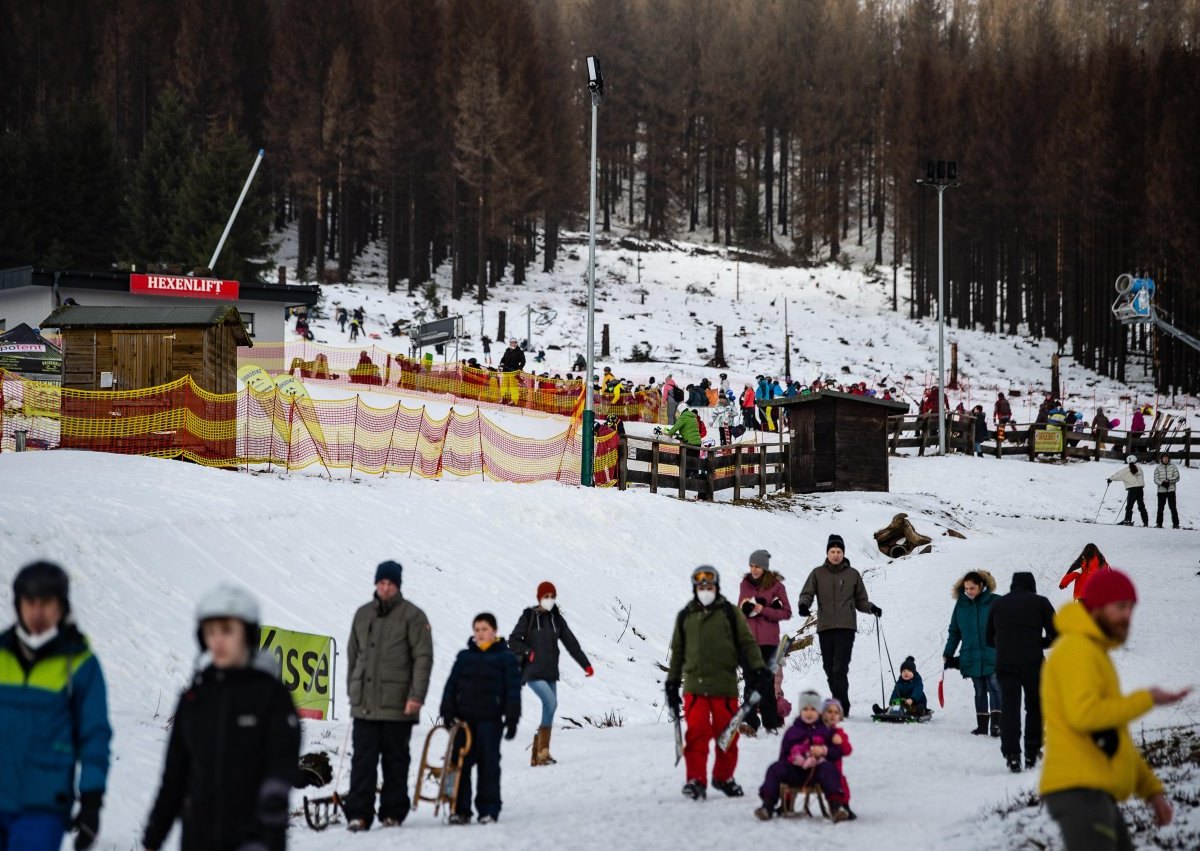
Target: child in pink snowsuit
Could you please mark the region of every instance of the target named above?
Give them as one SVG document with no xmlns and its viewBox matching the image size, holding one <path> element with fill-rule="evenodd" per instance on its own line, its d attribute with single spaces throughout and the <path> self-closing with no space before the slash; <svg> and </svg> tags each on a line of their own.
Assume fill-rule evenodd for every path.
<svg viewBox="0 0 1200 851">
<path fill-rule="evenodd" d="M 847 781 L 842 766 L 842 758 L 852 754 L 852 747 L 847 734 L 841 726 L 844 716 L 840 701 L 835 698 L 825 700 L 822 706 L 822 720 L 827 728 L 832 732 L 831 743 L 837 746 L 841 752 L 841 757 L 834 761 L 841 779 L 841 789 L 849 819 L 856 819 L 855 815 L 849 806 L 850 794 Z"/>
<path fill-rule="evenodd" d="M 842 779 L 837 765 L 842 757 L 841 747 L 833 742 L 834 734 L 821 720 L 821 696 L 811 690 L 800 694 L 798 717 L 784 735 L 778 760 L 769 766 L 759 793 L 762 804 L 754 813 L 761 820 L 770 820 L 774 815 L 779 799 L 781 786 L 785 784 L 797 788 L 815 785 L 820 787 L 830 805 L 832 818 L 837 822 L 849 818 L 842 790 Z"/>
</svg>

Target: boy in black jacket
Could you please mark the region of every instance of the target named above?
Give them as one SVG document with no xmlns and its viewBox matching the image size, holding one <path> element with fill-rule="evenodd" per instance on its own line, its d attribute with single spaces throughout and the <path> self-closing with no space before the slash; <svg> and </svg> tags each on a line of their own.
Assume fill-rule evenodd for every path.
<svg viewBox="0 0 1200 851">
<path fill-rule="evenodd" d="M 198 638 L 212 660 L 181 697 L 171 731 L 161 785 L 144 834 L 142 846 L 150 851 L 161 848 L 176 819 L 182 817 L 181 847 L 186 851 L 220 851 L 251 848 L 278 851 L 285 849 L 288 820 L 288 795 L 296 775 L 300 748 L 300 729 L 292 698 L 273 672 L 260 667 L 258 652 L 259 611 L 256 600 L 238 586 L 221 585 L 202 598 L 197 608 Z"/>
<path fill-rule="evenodd" d="M 520 714 L 520 695 L 521 679 L 517 659 L 502 638 L 497 638 L 497 623 L 493 614 L 484 612 L 476 616 L 473 622 L 473 638 L 469 640 L 467 648 L 458 654 L 445 687 L 441 705 L 441 714 L 445 725 L 452 726 L 458 718 L 465 721 L 471 731 L 472 745 L 465 759 L 455 809 L 449 821 L 453 824 L 468 824 L 471 818 L 471 768 L 477 768 L 478 786 L 475 802 L 479 823 L 486 824 L 497 820 L 501 811 L 500 782 L 500 736 L 510 741 L 515 737 Z"/>
</svg>

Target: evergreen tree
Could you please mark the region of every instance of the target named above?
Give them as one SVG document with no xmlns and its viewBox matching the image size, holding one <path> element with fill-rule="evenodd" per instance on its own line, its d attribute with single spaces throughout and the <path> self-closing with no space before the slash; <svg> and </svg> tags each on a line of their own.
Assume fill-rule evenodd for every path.
<svg viewBox="0 0 1200 851">
<path fill-rule="evenodd" d="M 147 137 L 142 155 L 134 170 L 127 201 L 127 215 L 129 223 L 127 242 L 127 257 L 141 267 L 148 263 L 177 262 L 178 258 L 172 256 L 172 239 L 177 230 L 180 192 L 191 161 L 193 145 L 183 101 L 172 87 L 162 93 Z"/>
<path fill-rule="evenodd" d="M 253 160 L 253 153 L 246 141 L 230 130 L 216 130 L 209 133 L 202 148 L 195 152 L 179 193 L 171 251 L 187 270 L 204 267 L 208 262 L 241 190 Z M 257 180 L 247 195 L 212 274 L 216 276 L 244 281 L 258 279 L 270 250 L 267 239 L 270 222 L 270 211 Z"/>
</svg>

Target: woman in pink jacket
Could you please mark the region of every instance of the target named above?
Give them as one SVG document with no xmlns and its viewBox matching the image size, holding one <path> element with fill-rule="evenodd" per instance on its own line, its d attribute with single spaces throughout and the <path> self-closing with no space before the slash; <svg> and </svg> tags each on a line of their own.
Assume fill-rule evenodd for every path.
<svg viewBox="0 0 1200 851">
<path fill-rule="evenodd" d="M 777 650 L 780 638 L 780 622 L 792 618 L 792 610 L 781 575 L 769 569 L 770 553 L 765 550 L 754 550 L 749 559 L 749 572 L 743 577 L 739 592 L 739 604 L 766 663 L 770 664 Z M 775 695 L 780 719 L 786 719 L 791 710 L 791 705 L 783 695 L 782 686 L 783 673 L 781 665 L 775 674 Z M 742 728 L 742 733 L 754 736 L 762 723 L 756 712 L 750 712 Z"/>
</svg>

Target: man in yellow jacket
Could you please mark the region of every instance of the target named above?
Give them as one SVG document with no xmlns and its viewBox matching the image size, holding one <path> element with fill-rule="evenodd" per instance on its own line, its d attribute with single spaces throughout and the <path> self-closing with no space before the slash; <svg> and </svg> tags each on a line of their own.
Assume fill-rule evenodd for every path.
<svg viewBox="0 0 1200 851">
<path fill-rule="evenodd" d="M 1137 594 L 1129 577 L 1114 570 L 1096 574 L 1086 587 L 1083 597 L 1061 608 L 1054 619 L 1059 634 L 1041 674 L 1041 694 L 1046 729 L 1044 766 L 1039 789 L 1049 812 L 1060 827 L 1067 851 L 1099 851 L 1132 849 L 1131 839 L 1117 804 L 1135 793 L 1152 807 L 1156 824 L 1169 825 L 1174 813 L 1161 784 L 1134 745 L 1126 726 L 1155 706 L 1176 703 L 1191 691 L 1171 692 L 1154 687 L 1122 696 L 1117 675 L 1108 653 L 1126 641 Z"/>
</svg>

